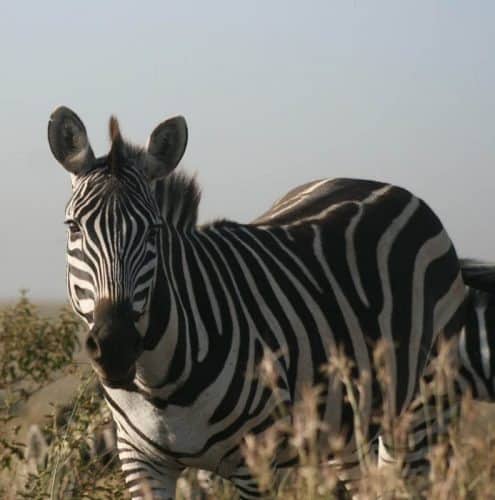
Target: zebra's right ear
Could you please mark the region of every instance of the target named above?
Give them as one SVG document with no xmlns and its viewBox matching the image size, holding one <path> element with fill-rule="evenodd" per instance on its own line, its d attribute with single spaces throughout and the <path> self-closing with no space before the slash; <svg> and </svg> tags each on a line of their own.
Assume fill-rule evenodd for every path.
<svg viewBox="0 0 495 500">
<path fill-rule="evenodd" d="M 87 136 L 86 130 L 82 121 L 73 111 L 64 106 L 59 106 L 51 115 L 48 125 L 48 140 L 50 148 L 54 156 L 60 164 L 73 175 L 79 175 L 91 168 L 95 158 Z"/>
</svg>

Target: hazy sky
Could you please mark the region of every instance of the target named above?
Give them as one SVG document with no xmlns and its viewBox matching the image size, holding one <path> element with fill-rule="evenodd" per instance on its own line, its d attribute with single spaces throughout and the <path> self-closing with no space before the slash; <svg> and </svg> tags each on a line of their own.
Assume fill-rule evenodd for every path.
<svg viewBox="0 0 495 500">
<path fill-rule="evenodd" d="M 401 1 L 353 0 L 312 2 L 270 1 L 154 1 L 2 2 L 0 22 L 0 127 L 2 178 L 0 185 L 0 299 L 16 296 L 19 288 L 28 287 L 34 299 L 65 299 L 65 248 L 64 207 L 70 193 L 69 175 L 52 158 L 46 139 L 46 123 L 53 108 L 62 103 L 75 110 L 85 122 L 96 155 L 107 153 L 108 144 L 107 124 L 110 113 L 118 115 L 124 135 L 142 144 L 156 124 L 172 114 L 182 113 L 189 123 L 190 139 L 183 166 L 197 173 L 203 189 L 201 220 L 222 216 L 245 222 L 259 214 L 288 189 L 306 181 L 322 177 L 351 176 L 390 181 L 407 187 L 425 199 L 441 217 L 460 253 L 495 259 L 495 236 L 492 228 L 495 170 L 495 1 Z"/>
</svg>

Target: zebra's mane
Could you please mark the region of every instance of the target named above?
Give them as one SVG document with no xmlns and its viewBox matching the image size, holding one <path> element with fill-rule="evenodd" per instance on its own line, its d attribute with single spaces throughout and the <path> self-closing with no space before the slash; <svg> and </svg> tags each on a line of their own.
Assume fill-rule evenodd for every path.
<svg viewBox="0 0 495 500">
<path fill-rule="evenodd" d="M 156 183 L 155 192 L 156 199 L 162 215 L 165 221 L 178 228 L 183 229 L 189 229 L 195 226 L 197 222 L 199 204 L 201 196 L 201 191 L 195 177 L 182 172 L 173 172 L 163 179 L 159 179 Z"/>
<path fill-rule="evenodd" d="M 182 172 L 173 172 L 166 177 L 156 181 L 155 196 L 163 218 L 172 225 L 181 229 L 187 229 L 196 226 L 201 192 L 195 177 Z M 112 115 L 109 124 L 109 133 L 111 141 L 111 149 L 105 160 L 113 176 L 118 177 L 120 173 L 118 166 L 125 163 L 126 159 L 133 158 L 137 169 L 141 168 L 146 156 L 146 149 L 133 145 L 122 137 L 117 119 Z"/>
<path fill-rule="evenodd" d="M 495 293 L 495 264 L 474 259 L 460 259 L 461 270 L 463 279 L 466 285 L 475 289 L 493 294 Z"/>
</svg>

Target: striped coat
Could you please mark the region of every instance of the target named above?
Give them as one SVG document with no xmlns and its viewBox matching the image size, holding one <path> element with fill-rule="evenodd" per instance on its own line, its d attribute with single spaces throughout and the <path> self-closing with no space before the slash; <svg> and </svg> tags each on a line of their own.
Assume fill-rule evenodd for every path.
<svg viewBox="0 0 495 500">
<path fill-rule="evenodd" d="M 495 265 L 473 260 L 460 260 L 464 281 L 469 286 L 465 304 L 464 326 L 459 334 L 450 339 L 450 344 L 443 346 L 447 350 L 441 354 L 441 346 L 437 346 L 434 351 L 424 378 L 425 383 L 435 382 L 435 377 L 441 377 L 436 383 L 437 392 L 426 396 L 426 400 L 420 398 L 420 404 L 414 407 L 414 417 L 409 438 L 409 451 L 395 451 L 394 446 L 383 439 L 380 440 L 379 453 L 380 466 L 388 466 L 402 459 L 411 474 L 423 473 L 429 468 L 428 453 L 433 446 L 446 439 L 449 427 L 457 422 L 460 412 L 462 399 L 468 396 L 477 401 L 495 402 Z M 446 382 L 442 391 L 438 392 L 439 385 L 447 369 Z"/>
<path fill-rule="evenodd" d="M 440 221 L 424 202 L 402 188 L 378 182 L 350 179 L 322 180 L 294 189 L 250 225 L 221 221 L 199 227 L 195 222 L 200 193 L 193 179 L 171 172 L 184 152 L 187 135 L 184 119 L 167 120 L 152 132 L 147 149 L 133 148 L 122 140 L 116 121 L 111 122 L 112 147 L 109 155 L 95 160 L 81 120 L 66 108 L 55 111 L 49 129 L 50 144 L 57 159 L 72 173 L 73 195 L 65 213 L 69 224 L 69 292 L 73 306 L 89 325 L 87 347 L 117 425 L 119 455 L 132 497 L 173 498 L 177 476 L 185 466 L 201 467 L 234 481 L 243 499 L 258 498 L 263 494 L 246 466 L 241 447 L 247 434 L 261 434 L 281 418 L 280 405 L 288 422 L 306 387 L 320 387 L 318 417 L 328 425 L 322 443 L 330 436 L 344 436 L 343 460 L 356 454 L 352 413 L 339 378 L 323 370 L 340 349 L 353 362 L 352 377 L 362 383 L 358 405 L 366 439 L 379 432 L 371 417 L 384 403 L 398 416 L 414 396 L 430 350 L 439 332 L 452 322 L 465 297 L 456 252 Z M 372 362 L 372 351 L 379 340 L 388 344 L 387 368 L 391 384 L 381 391 Z M 283 439 L 273 460 L 276 468 L 295 464 L 298 452 Z M 276 390 L 259 378 L 259 365 L 265 359 L 271 360 Z M 154 195 L 154 185 L 159 177 L 158 193 Z"/>
</svg>

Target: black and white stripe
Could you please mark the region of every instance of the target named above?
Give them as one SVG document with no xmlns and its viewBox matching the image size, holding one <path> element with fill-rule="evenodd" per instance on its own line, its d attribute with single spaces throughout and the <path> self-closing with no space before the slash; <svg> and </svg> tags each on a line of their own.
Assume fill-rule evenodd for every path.
<svg viewBox="0 0 495 500">
<path fill-rule="evenodd" d="M 457 378 L 458 392 L 464 394 L 469 391 L 475 400 L 489 401 L 495 401 L 495 265 L 476 261 L 463 260 L 461 263 L 464 280 L 470 289 L 467 301 L 466 322 L 465 327 L 462 331 L 459 346 L 460 370 Z"/>
<path fill-rule="evenodd" d="M 495 402 L 495 265 L 475 260 L 461 260 L 461 266 L 464 282 L 469 286 L 465 304 L 464 326 L 458 335 L 451 339 L 451 343 L 448 347 L 446 360 L 439 363 L 437 357 L 440 347 L 434 350 L 431 361 L 432 369 L 427 371 L 425 382 L 430 383 L 435 376 L 435 366 L 447 361 L 449 373 L 444 375 L 449 379 L 440 392 L 428 392 L 422 402 L 414 408 L 408 450 L 397 450 L 389 443 L 382 439 L 379 448 L 379 463 L 383 466 L 394 464 L 399 460 L 405 461 L 405 470 L 412 474 L 424 473 L 429 467 L 428 451 L 443 439 L 446 439 L 449 426 L 456 422 L 460 413 L 462 398 L 468 395 L 478 401 Z"/>
<path fill-rule="evenodd" d="M 86 304 L 94 303 L 104 290 L 110 300 L 115 296 L 135 302 L 137 284 L 145 281 L 149 294 L 143 310 L 135 306 L 145 348 L 136 362 L 136 376 L 131 387 L 105 387 L 105 396 L 117 425 L 119 453 L 132 498 L 144 498 L 147 490 L 156 498 L 173 498 L 175 479 L 185 466 L 207 469 L 235 482 L 243 499 L 258 498 L 262 495 L 245 464 L 240 448 L 247 433 L 260 434 L 273 424 L 281 401 L 289 412 L 301 398 L 306 386 L 321 386 L 320 418 L 329 424 L 329 434 L 346 438 L 342 461 L 356 454 L 352 414 L 341 383 L 320 370 L 340 348 L 354 363 L 353 377 L 367 374 L 359 401 L 362 422 L 369 440 L 379 431 L 371 417 L 385 399 L 395 415 L 402 413 L 416 393 L 431 346 L 464 300 L 464 288 L 454 247 L 438 219 L 423 201 L 401 188 L 377 182 L 350 179 L 322 180 L 295 189 L 250 225 L 224 221 L 197 227 L 195 220 L 199 196 L 194 180 L 171 173 L 157 185 L 163 217 L 154 252 L 146 240 L 146 230 L 157 223 L 158 214 L 151 194 L 153 186 L 145 182 L 140 165 L 147 153 L 128 149 L 119 166 L 118 181 L 127 188 L 122 191 L 109 190 L 116 174 L 104 163 L 77 177 L 67 216 L 76 218 L 87 242 L 74 252 L 69 245 L 69 292 L 76 309 L 82 302 L 76 287 L 87 291 Z M 372 350 L 380 339 L 389 343 L 388 369 L 392 384 L 384 394 L 380 389 L 372 361 Z M 257 375 L 260 361 L 268 355 L 274 362 L 278 388 L 276 396 Z M 297 452 L 283 442 L 275 458 L 275 468 L 295 464 Z M 91 308 L 80 309 L 91 327 Z M 117 341 L 114 356 L 120 355 Z"/>
<path fill-rule="evenodd" d="M 93 325 L 95 304 L 104 297 L 116 303 L 130 297 L 135 311 L 138 316 L 144 309 L 152 287 L 158 256 L 156 242 L 155 228 L 161 225 L 161 217 L 149 215 L 157 213 L 156 202 L 138 172 L 129 171 L 128 175 L 114 182 L 103 161 L 101 167 L 88 174 L 84 180 L 75 186 L 73 195 L 66 209 L 66 221 L 69 226 L 69 234 L 67 250 L 68 262 L 67 272 L 69 296 L 72 305 L 76 312 L 85 319 L 90 327 Z M 84 225 L 85 237 L 80 237 L 81 229 Z"/>
</svg>

